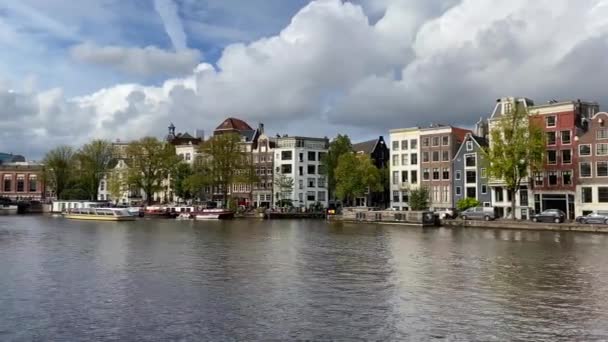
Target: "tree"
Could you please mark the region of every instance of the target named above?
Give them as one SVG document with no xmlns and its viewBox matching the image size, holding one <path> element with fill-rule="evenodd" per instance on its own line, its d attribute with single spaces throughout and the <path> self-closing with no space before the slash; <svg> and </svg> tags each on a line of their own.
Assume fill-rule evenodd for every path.
<svg viewBox="0 0 608 342">
<path fill-rule="evenodd" d="M 176 167 L 172 175 L 172 179 L 173 189 L 177 197 L 181 199 L 187 200 L 193 198 L 192 193 L 187 182 L 188 178 L 193 175 L 193 168 L 188 164 L 184 162 L 180 162 Z"/>
<path fill-rule="evenodd" d="M 418 188 L 410 190 L 409 195 L 409 201 L 408 205 L 411 210 L 416 211 L 425 210 L 429 208 L 431 203 L 430 198 L 430 193 L 427 187 L 422 186 Z"/>
<path fill-rule="evenodd" d="M 327 177 L 328 189 L 330 194 L 330 198 L 335 198 L 337 181 L 336 181 L 335 170 L 338 164 L 339 158 L 343 155 L 352 152 L 352 144 L 348 135 L 342 135 L 338 134 L 329 144 L 328 152 L 322 160 L 322 162 L 325 167 L 327 173 Z"/>
<path fill-rule="evenodd" d="M 523 179 L 529 176 L 529 172 L 533 172 L 542 168 L 545 148 L 544 135 L 540 127 L 530 124 L 528 112 L 521 102 L 511 104 L 512 112 L 504 114 L 490 131 L 490 145 L 485 151 L 486 158 L 489 163 L 488 170 L 490 176 L 502 180 L 506 184 L 505 188 L 509 191 L 512 200 L 511 207 L 511 214 L 515 221 L 515 213 L 516 197 Z"/>
<path fill-rule="evenodd" d="M 60 146 L 47 153 L 43 161 L 44 167 L 44 175 L 45 183 L 55 192 L 57 199 L 63 199 L 64 193 L 68 188 L 73 180 L 74 152 L 72 148 L 68 146 Z"/>
<path fill-rule="evenodd" d="M 97 200 L 100 182 L 109 169 L 115 155 L 113 146 L 110 142 L 103 140 L 94 140 L 81 148 L 76 155 L 78 161 L 80 181 L 84 191 L 86 191 L 91 201 L 92 200 Z"/>
<path fill-rule="evenodd" d="M 463 198 L 457 201 L 457 208 L 459 211 L 463 211 L 473 207 L 476 207 L 480 205 L 480 203 L 477 199 L 468 197 L 467 198 Z"/>
<path fill-rule="evenodd" d="M 228 205 L 228 194 L 233 185 L 242 183 L 251 184 L 257 182 L 257 178 L 255 174 L 251 155 L 243 149 L 243 145 L 239 134 L 231 133 L 217 135 L 212 137 L 200 146 L 199 151 L 202 156 L 202 168 L 208 174 L 204 175 L 199 175 L 200 180 L 210 184 L 223 194 L 224 207 Z"/>
<path fill-rule="evenodd" d="M 107 188 L 110 195 L 112 199 L 116 202 L 121 198 L 125 190 L 126 186 L 125 181 L 121 172 L 117 171 L 111 171 L 108 173 L 107 184 Z"/>
<path fill-rule="evenodd" d="M 163 189 L 163 183 L 168 177 L 178 162 L 174 147 L 153 137 L 146 137 L 137 141 L 131 142 L 126 149 L 127 164 L 129 165 L 127 181 L 128 185 L 141 189 L 145 194 L 147 204 L 150 204 L 154 193 Z"/>
<path fill-rule="evenodd" d="M 279 173 L 275 175 L 274 181 L 278 190 L 277 195 L 277 205 L 281 206 L 285 206 L 286 203 L 292 203 L 291 200 L 287 201 L 286 194 L 292 194 L 294 187 L 294 179 L 283 174 Z"/>
<path fill-rule="evenodd" d="M 367 192 L 379 191 L 383 189 L 380 170 L 375 167 L 368 155 L 357 155 L 351 152 L 342 155 L 338 159 L 338 163 L 334 174 L 336 178 L 336 197 L 351 204 L 355 198 L 362 196 Z"/>
</svg>

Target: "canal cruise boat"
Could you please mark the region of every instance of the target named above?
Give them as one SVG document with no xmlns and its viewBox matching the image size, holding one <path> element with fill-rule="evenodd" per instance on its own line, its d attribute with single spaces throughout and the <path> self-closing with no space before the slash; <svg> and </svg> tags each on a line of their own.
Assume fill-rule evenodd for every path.
<svg viewBox="0 0 608 342">
<path fill-rule="evenodd" d="M 62 215 L 67 219 L 82 220 L 109 221 L 134 221 L 136 218 L 136 216 L 130 214 L 127 210 L 123 209 L 109 208 L 77 208 L 73 209 L 70 209 Z"/>
</svg>

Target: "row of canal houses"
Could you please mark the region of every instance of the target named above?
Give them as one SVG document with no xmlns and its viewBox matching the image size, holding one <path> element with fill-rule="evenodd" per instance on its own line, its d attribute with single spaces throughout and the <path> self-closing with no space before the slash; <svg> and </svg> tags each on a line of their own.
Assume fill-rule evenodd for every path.
<svg viewBox="0 0 608 342">
<path fill-rule="evenodd" d="M 494 207 L 501 217 L 511 217 L 511 201 L 515 201 L 516 209 L 515 216 L 520 219 L 528 219 L 532 213 L 550 209 L 562 209 L 572 220 L 575 216 L 588 213 L 594 210 L 608 208 L 608 113 L 599 112 L 599 106 L 596 102 L 572 101 L 551 101 L 537 106 L 528 98 L 505 97 L 497 100 L 495 107 L 489 117 L 480 119 L 473 130 L 438 124 L 422 127 L 390 130 L 390 141 L 391 207 L 396 210 L 408 210 L 409 191 L 422 185 L 429 189 L 433 209 L 453 208 L 461 198 L 476 198 L 484 207 Z M 546 151 L 543 170 L 532 174 L 524 180 L 515 198 L 511 198 L 502 181 L 489 177 L 483 151 L 492 143 L 489 139 L 490 133 L 502 115 L 509 113 L 515 103 L 527 109 L 529 122 L 542 128 L 546 136 Z"/>
</svg>

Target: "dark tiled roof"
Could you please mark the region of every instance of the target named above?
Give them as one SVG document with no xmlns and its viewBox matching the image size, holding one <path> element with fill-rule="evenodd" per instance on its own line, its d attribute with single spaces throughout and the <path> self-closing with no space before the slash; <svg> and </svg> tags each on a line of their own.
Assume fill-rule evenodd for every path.
<svg viewBox="0 0 608 342">
<path fill-rule="evenodd" d="M 379 139 L 374 139 L 372 140 L 371 140 L 355 144 L 352 146 L 352 150 L 357 153 L 362 152 L 368 154 L 369 154 L 373 153 L 374 149 L 377 144 Z"/>
<path fill-rule="evenodd" d="M 253 131 L 253 127 L 252 129 L 247 123 L 242 120 L 235 118 L 228 118 L 222 122 L 216 129 L 217 130 L 227 130 L 248 131 Z"/>
<path fill-rule="evenodd" d="M 24 157 L 20 155 L 15 155 L 7 153 L 1 153 L 0 151 L 0 164 L 5 163 L 21 162 L 25 162 L 25 157 Z"/>
</svg>

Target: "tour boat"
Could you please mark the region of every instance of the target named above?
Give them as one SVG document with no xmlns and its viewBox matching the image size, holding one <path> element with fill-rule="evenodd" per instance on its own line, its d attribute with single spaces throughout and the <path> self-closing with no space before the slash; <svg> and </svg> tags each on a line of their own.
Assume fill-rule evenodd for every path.
<svg viewBox="0 0 608 342">
<path fill-rule="evenodd" d="M 175 218 L 179 215 L 178 214 L 169 210 L 169 208 L 161 207 L 146 207 L 145 211 L 144 212 L 144 217 L 153 218 Z"/>
<path fill-rule="evenodd" d="M 78 208 L 74 209 L 71 209 L 62 215 L 67 219 L 84 220 L 112 221 L 133 221 L 137 218 L 130 214 L 127 210 L 123 209 L 109 208 Z"/>
<path fill-rule="evenodd" d="M 234 212 L 229 210 L 223 209 L 203 209 L 203 210 L 192 213 L 192 217 L 196 220 L 209 220 L 226 219 L 230 219 L 234 218 Z"/>
<path fill-rule="evenodd" d="M 3 214 L 9 214 L 7 215 L 17 214 L 18 212 L 18 207 L 17 205 L 7 204 L 3 204 L 1 205 L 0 206 L 0 215 Z"/>
</svg>

